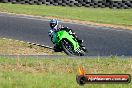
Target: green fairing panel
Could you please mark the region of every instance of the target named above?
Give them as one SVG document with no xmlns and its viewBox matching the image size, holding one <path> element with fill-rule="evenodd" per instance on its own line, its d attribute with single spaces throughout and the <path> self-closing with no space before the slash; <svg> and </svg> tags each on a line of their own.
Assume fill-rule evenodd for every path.
<svg viewBox="0 0 132 88">
<path fill-rule="evenodd" d="M 62 30 L 56 33 L 55 34 L 53 38 L 53 42 L 57 43 L 58 45 L 60 41 L 64 38 L 68 39 L 74 46 L 74 50 L 77 50 L 75 49 L 79 48 L 79 46 L 78 42 L 74 41 L 73 38 L 75 38 L 71 35 L 68 34 L 70 33 L 65 32 L 67 31 Z M 57 37 L 58 37 L 58 38 L 57 39 Z"/>
<path fill-rule="evenodd" d="M 57 43 L 58 42 L 57 33 L 55 33 L 53 37 L 53 43 Z"/>
</svg>

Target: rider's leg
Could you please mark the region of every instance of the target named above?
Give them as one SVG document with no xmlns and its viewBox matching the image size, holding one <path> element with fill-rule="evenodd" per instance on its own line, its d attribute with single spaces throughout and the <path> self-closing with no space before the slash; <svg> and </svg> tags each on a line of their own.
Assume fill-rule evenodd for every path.
<svg viewBox="0 0 132 88">
<path fill-rule="evenodd" d="M 70 35 L 71 34 L 78 42 L 80 46 L 81 46 L 84 51 L 86 51 L 86 49 L 83 44 L 83 40 L 79 39 L 76 34 L 72 29 L 64 28 L 65 31 L 66 29 L 67 33 L 68 31 Z"/>
<path fill-rule="evenodd" d="M 80 43 L 78 44 L 82 44 L 83 42 L 83 40 L 79 39 L 75 33 L 75 31 L 74 33 L 71 29 L 70 31 L 70 34 L 74 36 L 73 37 Z"/>
<path fill-rule="evenodd" d="M 84 45 L 83 44 L 83 40 L 79 39 L 75 33 L 75 31 L 74 33 L 71 29 L 70 31 L 70 34 L 74 36 L 73 37 L 77 40 L 79 44 L 85 52 L 87 51 Z"/>
<path fill-rule="evenodd" d="M 61 48 L 55 44 L 53 50 L 56 52 L 61 52 L 62 50 L 63 49 L 59 49 Z"/>
</svg>

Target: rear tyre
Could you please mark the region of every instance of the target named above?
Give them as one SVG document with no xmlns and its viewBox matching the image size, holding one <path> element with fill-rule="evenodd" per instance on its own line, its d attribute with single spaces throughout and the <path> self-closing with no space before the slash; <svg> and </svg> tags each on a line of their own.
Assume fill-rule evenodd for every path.
<svg viewBox="0 0 132 88">
<path fill-rule="evenodd" d="M 88 50 L 84 49 L 81 47 L 80 51 L 79 56 L 85 56 L 87 51 Z"/>
</svg>

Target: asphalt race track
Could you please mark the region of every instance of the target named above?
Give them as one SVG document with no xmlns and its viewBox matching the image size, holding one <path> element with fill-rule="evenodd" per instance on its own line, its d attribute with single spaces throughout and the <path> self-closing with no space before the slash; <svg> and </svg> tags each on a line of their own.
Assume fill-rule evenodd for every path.
<svg viewBox="0 0 132 88">
<path fill-rule="evenodd" d="M 67 23 L 61 22 L 62 25 L 67 26 L 72 29 L 76 32 L 79 38 L 84 40 L 84 44 L 88 50 L 89 51 L 88 55 L 91 56 L 108 56 L 112 55 L 123 56 L 132 56 L 132 32 L 131 30 L 113 29 L 115 28 L 105 27 L 100 27 L 92 25 L 83 25 L 72 23 Z M 0 13 L 0 37 L 3 38 L 8 38 L 13 39 L 22 40 L 26 42 L 32 42 L 34 43 L 47 45 L 51 47 L 53 47 L 53 45 L 48 35 L 48 31 L 49 27 L 48 20 L 40 19 L 41 18 L 36 18 L 25 16 L 19 16 L 11 15 Z"/>
</svg>

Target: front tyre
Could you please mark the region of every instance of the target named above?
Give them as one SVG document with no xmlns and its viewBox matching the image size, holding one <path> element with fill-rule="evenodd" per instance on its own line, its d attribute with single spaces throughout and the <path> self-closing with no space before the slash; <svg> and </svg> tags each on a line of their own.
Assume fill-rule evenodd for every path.
<svg viewBox="0 0 132 88">
<path fill-rule="evenodd" d="M 65 39 L 61 41 L 61 45 L 64 51 L 67 55 L 73 56 L 74 54 L 74 50 L 73 46 L 69 40 Z"/>
<path fill-rule="evenodd" d="M 74 51 L 74 48 L 72 44 L 69 40 L 65 39 L 61 41 L 61 45 L 64 51 L 67 55 L 74 56 L 72 55 L 80 56 L 84 56 L 85 54 L 85 53 L 81 48 L 80 46 L 80 49 L 76 50 L 78 51 Z"/>
</svg>

